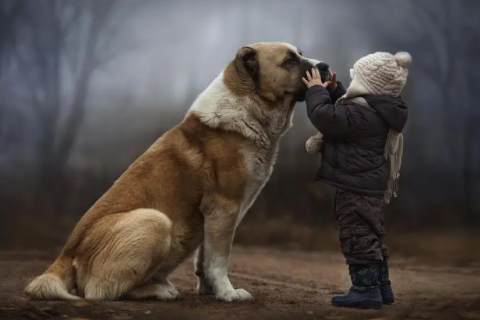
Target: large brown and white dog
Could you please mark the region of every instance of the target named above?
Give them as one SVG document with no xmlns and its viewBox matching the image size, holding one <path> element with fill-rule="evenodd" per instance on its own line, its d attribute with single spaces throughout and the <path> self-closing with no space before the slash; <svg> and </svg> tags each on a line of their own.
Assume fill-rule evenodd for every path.
<svg viewBox="0 0 480 320">
<path fill-rule="evenodd" d="M 113 185 L 88 211 L 77 224 L 60 255 L 45 273 L 32 281 L 25 290 L 30 299 L 93 299 L 104 300 L 149 298 L 165 300 L 178 298 L 179 292 L 166 278 L 178 265 L 196 250 L 195 273 L 198 278 L 198 293 L 213 294 L 221 301 L 251 300 L 252 296 L 246 290 L 234 288 L 228 278 L 229 256 L 235 229 L 271 175 L 277 155 L 280 137 L 290 128 L 295 103 L 304 99 L 305 87 L 301 79 L 307 70 L 320 62 L 304 58 L 297 48 L 287 43 L 259 43 L 239 49 L 235 58 L 194 102 L 183 121 L 160 137 L 143 155 L 139 157 Z"/>
</svg>

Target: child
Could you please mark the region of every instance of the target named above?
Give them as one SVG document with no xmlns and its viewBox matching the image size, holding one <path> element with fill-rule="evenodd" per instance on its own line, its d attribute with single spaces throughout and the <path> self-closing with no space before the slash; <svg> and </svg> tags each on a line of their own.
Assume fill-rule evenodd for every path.
<svg viewBox="0 0 480 320">
<path fill-rule="evenodd" d="M 332 304 L 336 306 L 379 309 L 383 305 L 395 302 L 389 279 L 388 264 L 388 249 L 384 243 L 385 233 L 383 211 L 384 204 L 389 202 L 391 195 L 396 196 L 398 173 L 400 167 L 403 143 L 401 133 L 406 123 L 408 112 L 407 107 L 399 96 L 406 82 L 411 58 L 410 54 L 402 51 L 394 55 L 383 52 L 378 52 L 359 59 L 350 71 L 351 82 L 346 91 L 341 83 L 336 81 L 336 74 L 330 71 L 332 81 L 322 82 L 318 70 L 312 68 L 312 76 L 307 70 L 307 79 L 302 78 L 308 88 L 306 99 L 308 117 L 321 134 L 311 138 L 307 144 L 308 151 L 322 151 L 322 159 L 317 178 L 324 181 L 337 188 L 335 199 L 335 215 L 339 225 L 341 248 L 349 268 L 352 286 L 346 294 L 337 296 L 332 299 Z"/>
</svg>

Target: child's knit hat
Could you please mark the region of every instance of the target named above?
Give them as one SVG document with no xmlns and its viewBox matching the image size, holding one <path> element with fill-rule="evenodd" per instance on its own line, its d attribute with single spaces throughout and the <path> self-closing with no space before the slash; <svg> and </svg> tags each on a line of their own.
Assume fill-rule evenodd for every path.
<svg viewBox="0 0 480 320">
<path fill-rule="evenodd" d="M 377 52 L 368 55 L 358 60 L 351 71 L 352 82 L 358 82 L 359 85 L 365 88 L 368 93 L 376 95 L 384 95 L 399 96 L 406 83 L 408 75 L 408 68 L 412 60 L 411 55 L 407 52 L 399 52 L 394 55 L 386 52 Z"/>
</svg>

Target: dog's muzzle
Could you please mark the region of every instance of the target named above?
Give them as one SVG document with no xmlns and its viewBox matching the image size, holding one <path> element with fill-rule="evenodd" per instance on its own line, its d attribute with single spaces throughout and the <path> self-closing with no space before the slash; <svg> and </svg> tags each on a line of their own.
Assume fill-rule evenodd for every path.
<svg viewBox="0 0 480 320">
<path fill-rule="evenodd" d="M 313 59 L 304 59 L 301 71 L 302 77 L 305 77 L 305 73 L 313 68 L 315 68 L 319 70 L 322 82 L 330 81 L 330 71 L 329 66 L 327 63 Z M 305 100 L 306 90 L 307 92 L 307 86 L 300 80 L 300 89 L 296 92 L 295 97 L 296 101 L 301 102 Z"/>
<path fill-rule="evenodd" d="M 322 61 L 320 61 L 313 59 L 308 59 L 312 66 L 313 67 L 319 70 L 322 82 L 325 82 L 331 80 L 330 77 L 330 69 L 328 64 Z"/>
</svg>

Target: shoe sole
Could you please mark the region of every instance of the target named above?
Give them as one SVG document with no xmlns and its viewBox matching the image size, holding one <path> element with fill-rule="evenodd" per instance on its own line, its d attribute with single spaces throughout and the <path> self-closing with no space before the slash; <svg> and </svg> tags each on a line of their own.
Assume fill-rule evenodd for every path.
<svg viewBox="0 0 480 320">
<path fill-rule="evenodd" d="M 382 302 L 370 301 L 361 301 L 363 302 L 349 303 L 350 304 L 332 303 L 332 304 L 337 307 L 351 308 L 362 309 L 371 309 L 378 310 L 382 308 Z"/>
</svg>

